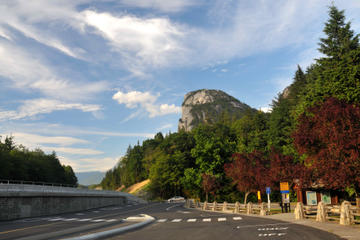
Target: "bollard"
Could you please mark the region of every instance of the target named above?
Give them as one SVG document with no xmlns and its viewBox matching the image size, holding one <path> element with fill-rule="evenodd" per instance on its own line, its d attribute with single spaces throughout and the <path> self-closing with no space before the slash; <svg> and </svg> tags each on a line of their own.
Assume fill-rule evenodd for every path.
<svg viewBox="0 0 360 240">
<path fill-rule="evenodd" d="M 252 214 L 253 212 L 252 208 L 252 204 L 250 201 L 247 205 L 247 214 Z"/>
<path fill-rule="evenodd" d="M 260 204 L 262 205 L 259 207 L 261 207 L 260 210 L 260 216 L 266 216 L 267 214 L 266 210 L 265 209 L 265 203 L 264 202 Z"/>
<path fill-rule="evenodd" d="M 207 210 L 207 206 L 208 202 L 206 200 L 203 205 L 203 210 Z"/>
<path fill-rule="evenodd" d="M 296 220 L 300 220 L 304 219 L 305 215 L 304 212 L 303 203 L 301 202 L 297 202 L 297 203 L 296 207 L 294 211 L 295 217 Z"/>
<path fill-rule="evenodd" d="M 235 206 L 234 213 L 239 213 L 240 212 L 239 209 L 239 203 L 240 202 L 236 201 Z"/>
<path fill-rule="evenodd" d="M 213 211 L 216 211 L 216 206 L 217 204 L 215 200 L 213 203 Z"/>
<path fill-rule="evenodd" d="M 321 222 L 326 222 L 326 214 L 327 216 L 326 210 L 326 206 L 321 200 L 318 205 L 317 210 L 316 221 Z"/>
<path fill-rule="evenodd" d="M 345 201 L 341 204 L 340 215 L 340 224 L 343 225 L 351 225 L 353 223 L 354 217 L 350 208 L 351 208 L 351 206 L 350 202 L 346 201 Z"/>
<path fill-rule="evenodd" d="M 226 200 L 223 204 L 223 208 L 222 211 L 225 212 L 227 211 L 227 203 Z"/>
</svg>

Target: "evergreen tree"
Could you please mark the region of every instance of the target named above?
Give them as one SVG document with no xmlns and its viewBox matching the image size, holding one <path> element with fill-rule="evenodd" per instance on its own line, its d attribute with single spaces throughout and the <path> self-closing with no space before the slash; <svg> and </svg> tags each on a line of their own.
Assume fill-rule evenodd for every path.
<svg viewBox="0 0 360 240">
<path fill-rule="evenodd" d="M 345 23 L 344 10 L 340 11 L 334 6 L 329 7 L 329 15 L 330 19 L 325 23 L 325 27 L 323 31 L 326 35 L 326 38 L 321 38 L 319 43 L 320 47 L 318 50 L 322 53 L 329 57 L 334 59 L 338 59 L 345 54 L 350 51 L 359 48 L 359 38 L 358 40 L 359 35 L 354 35 L 354 31 L 350 29 L 350 22 Z"/>
</svg>

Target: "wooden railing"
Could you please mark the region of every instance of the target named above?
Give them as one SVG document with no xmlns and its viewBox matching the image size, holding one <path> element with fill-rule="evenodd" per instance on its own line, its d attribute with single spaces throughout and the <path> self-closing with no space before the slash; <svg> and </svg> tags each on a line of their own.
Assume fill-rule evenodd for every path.
<svg viewBox="0 0 360 240">
<path fill-rule="evenodd" d="M 208 211 L 218 211 L 230 213 L 240 213 L 253 214 L 266 215 L 268 214 L 265 203 L 259 204 L 254 204 L 250 202 L 247 204 L 242 204 L 238 202 L 234 203 L 229 203 L 225 202 L 221 203 L 213 202 L 214 203 L 203 202 L 199 202 L 193 199 L 188 199 L 186 202 L 186 207 L 191 208 L 195 208 Z"/>
<path fill-rule="evenodd" d="M 343 225 L 358 224 L 360 223 L 360 209 L 350 204 L 350 202 L 345 201 L 340 205 L 326 205 L 321 202 L 316 206 L 305 206 L 300 202 L 295 209 L 295 218 L 298 219 L 309 218 L 313 218 L 320 222 L 331 221 L 338 222 Z"/>
</svg>

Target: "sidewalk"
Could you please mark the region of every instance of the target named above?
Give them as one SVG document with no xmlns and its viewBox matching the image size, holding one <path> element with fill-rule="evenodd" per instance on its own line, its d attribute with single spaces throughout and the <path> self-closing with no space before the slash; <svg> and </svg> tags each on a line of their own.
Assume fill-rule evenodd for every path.
<svg viewBox="0 0 360 240">
<path fill-rule="evenodd" d="M 262 216 L 265 218 L 269 218 L 303 225 L 319 229 L 325 231 L 330 232 L 339 236 L 344 239 L 355 240 L 360 240 L 360 226 L 358 225 L 352 225 L 348 226 L 342 225 L 336 222 L 327 222 L 323 223 L 314 221 L 316 220 L 311 219 L 295 220 L 295 216 L 294 213 L 280 213 L 282 214 L 277 214 L 265 216 Z M 262 217 L 258 215 L 257 215 L 253 215 L 257 217 Z"/>
</svg>

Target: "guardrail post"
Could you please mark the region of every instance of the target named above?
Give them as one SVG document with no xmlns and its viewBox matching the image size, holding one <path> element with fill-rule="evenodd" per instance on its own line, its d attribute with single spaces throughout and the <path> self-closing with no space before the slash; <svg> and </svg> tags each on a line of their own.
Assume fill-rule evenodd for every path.
<svg viewBox="0 0 360 240">
<path fill-rule="evenodd" d="M 325 222 L 326 220 L 327 213 L 326 210 L 326 206 L 321 200 L 318 205 L 317 210 L 316 221 L 321 222 Z"/>
<path fill-rule="evenodd" d="M 222 211 L 224 212 L 227 211 L 227 202 L 225 202 L 227 201 L 223 202 L 223 207 Z"/>
<path fill-rule="evenodd" d="M 296 221 L 297 220 L 305 219 L 303 218 L 305 217 L 303 203 L 301 202 L 297 202 L 297 203 L 296 207 L 294 211 Z"/>
<path fill-rule="evenodd" d="M 208 202 L 206 200 L 203 205 L 203 210 L 207 210 L 207 208 Z"/>
<path fill-rule="evenodd" d="M 240 202 L 236 201 L 235 206 L 234 213 L 239 213 L 239 203 Z"/>
<path fill-rule="evenodd" d="M 217 202 L 215 200 L 213 203 L 213 211 L 216 211 Z"/>
<path fill-rule="evenodd" d="M 350 202 L 346 201 L 345 201 L 341 204 L 340 215 L 340 224 L 343 225 L 351 225 L 353 222 L 354 218 L 351 210 L 351 206 Z"/>
<path fill-rule="evenodd" d="M 252 206 L 252 202 L 249 202 L 247 205 L 247 214 L 252 214 L 253 212 Z"/>
<path fill-rule="evenodd" d="M 265 203 L 263 203 L 265 202 L 261 203 L 260 208 L 261 206 L 260 211 L 260 216 L 266 216 L 267 214 L 266 210 L 265 209 Z"/>
</svg>

